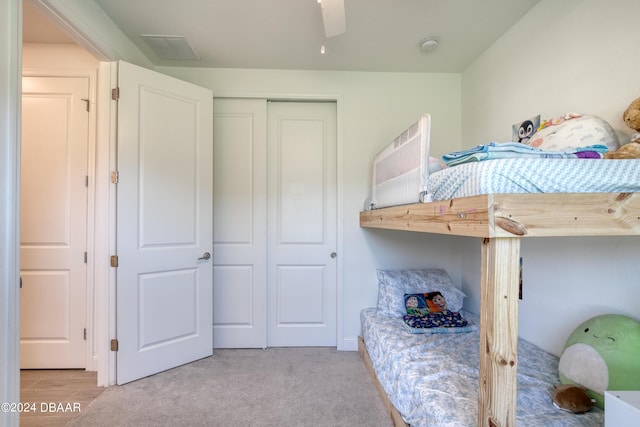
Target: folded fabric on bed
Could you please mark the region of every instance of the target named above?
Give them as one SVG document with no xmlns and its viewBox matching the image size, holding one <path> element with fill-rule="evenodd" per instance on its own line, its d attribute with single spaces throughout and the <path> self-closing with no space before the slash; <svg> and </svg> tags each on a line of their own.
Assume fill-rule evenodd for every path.
<svg viewBox="0 0 640 427">
<path fill-rule="evenodd" d="M 440 427 L 461 427 L 477 425 L 478 397 L 479 331 L 454 334 L 412 334 L 405 330 L 402 318 L 379 315 L 374 307 L 361 311 L 362 335 L 377 377 L 393 405 L 401 414 L 406 422 L 413 427 L 435 426 Z M 516 424 L 520 426 L 560 426 L 564 427 L 583 426 L 602 426 L 604 421 L 603 411 L 596 408 L 584 414 L 573 414 L 554 407 L 551 396 L 554 384 L 560 384 L 558 372 L 558 358 L 523 340 L 518 340 L 518 359 Z M 479 324 L 479 316 L 463 311 L 462 316 Z"/>
<path fill-rule="evenodd" d="M 443 312 L 439 312 L 427 313 L 423 315 L 405 315 L 403 318 L 405 324 L 413 328 L 449 328 L 464 327 L 468 325 L 468 321 L 461 316 L 460 313 L 451 311 L 445 311 Z"/>
<path fill-rule="evenodd" d="M 639 159 L 585 161 L 581 159 L 504 159 L 467 163 L 441 170 L 429 176 L 428 190 L 434 200 L 447 200 L 460 197 L 497 193 L 578 193 L 601 192 L 640 192 L 640 163 Z"/>
<path fill-rule="evenodd" d="M 583 147 L 579 147 L 566 151 L 557 151 L 545 150 L 520 143 L 514 142 L 499 143 L 493 142 L 488 144 L 482 145 L 469 149 L 454 152 L 443 155 L 442 158 L 448 166 L 453 166 L 470 162 L 476 162 L 486 160 L 512 158 L 529 158 L 582 159 L 586 158 L 597 159 L 601 159 L 608 148 L 606 145 L 595 145 Z"/>
<path fill-rule="evenodd" d="M 442 313 L 431 313 L 430 315 L 420 316 L 405 315 L 403 319 L 405 329 L 413 334 L 438 334 L 465 333 L 473 331 L 477 329 L 476 325 L 461 316 L 460 313 L 452 312 L 447 312 L 451 317 L 443 319 L 436 318 Z M 437 317 L 434 319 L 434 314 Z"/>
</svg>

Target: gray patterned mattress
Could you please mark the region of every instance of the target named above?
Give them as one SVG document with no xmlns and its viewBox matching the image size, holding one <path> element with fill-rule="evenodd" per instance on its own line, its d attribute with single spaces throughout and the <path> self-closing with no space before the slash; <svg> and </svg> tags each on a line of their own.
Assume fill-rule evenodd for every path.
<svg viewBox="0 0 640 427">
<path fill-rule="evenodd" d="M 479 332 L 448 334 L 411 334 L 405 329 L 402 317 L 379 315 L 376 308 L 368 308 L 361 311 L 362 335 L 377 376 L 392 403 L 399 411 L 406 422 L 412 426 L 460 427 L 477 425 L 477 400 L 479 353 Z M 551 393 L 554 384 L 560 384 L 557 370 L 558 358 L 521 339 L 518 348 L 518 361 L 517 426 L 537 426 L 602 426 L 604 422 L 604 412 L 596 408 L 585 414 L 573 414 L 553 407 Z M 478 316 L 462 311 L 464 317 L 479 325 Z"/>
</svg>

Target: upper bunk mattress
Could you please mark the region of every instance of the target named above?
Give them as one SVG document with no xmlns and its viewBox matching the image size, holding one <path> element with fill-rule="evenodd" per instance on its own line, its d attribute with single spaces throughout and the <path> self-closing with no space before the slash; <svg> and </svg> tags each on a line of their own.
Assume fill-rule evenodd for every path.
<svg viewBox="0 0 640 427">
<path fill-rule="evenodd" d="M 428 192 L 433 200 L 447 200 L 455 198 L 496 193 L 582 193 L 605 192 L 640 192 L 640 159 L 613 160 L 609 159 L 550 159 L 546 158 L 536 159 L 515 158 L 513 159 L 497 159 L 466 163 L 444 169 L 429 175 Z"/>
</svg>

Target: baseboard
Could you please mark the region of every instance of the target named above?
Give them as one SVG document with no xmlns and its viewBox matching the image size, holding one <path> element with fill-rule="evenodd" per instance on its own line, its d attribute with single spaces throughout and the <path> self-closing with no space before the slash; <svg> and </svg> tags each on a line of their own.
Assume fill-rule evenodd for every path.
<svg viewBox="0 0 640 427">
<path fill-rule="evenodd" d="M 342 347 L 339 347 L 338 350 L 343 351 L 358 351 L 358 338 L 356 337 L 350 337 L 346 338 L 343 338 L 342 345 Z"/>
</svg>

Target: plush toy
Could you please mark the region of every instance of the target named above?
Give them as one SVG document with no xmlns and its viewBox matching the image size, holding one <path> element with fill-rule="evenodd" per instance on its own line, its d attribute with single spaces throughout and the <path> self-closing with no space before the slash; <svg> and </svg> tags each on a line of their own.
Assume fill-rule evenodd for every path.
<svg viewBox="0 0 640 427">
<path fill-rule="evenodd" d="M 554 389 L 552 393 L 552 399 L 555 406 L 564 410 L 575 413 L 583 413 L 589 411 L 594 406 L 594 402 L 588 395 L 585 388 L 572 384 L 564 384 L 559 386 L 554 386 Z"/>
<path fill-rule="evenodd" d="M 594 317 L 580 324 L 569 337 L 567 341 L 559 362 L 560 381 L 564 384 L 577 384 L 586 388 L 588 395 L 595 400 L 596 407 L 604 408 L 604 390 L 640 390 L 640 364 L 637 359 L 640 352 L 640 322 L 627 316 L 609 314 Z"/>
<path fill-rule="evenodd" d="M 607 152 L 604 157 L 610 159 L 631 159 L 640 158 L 640 98 L 636 98 L 623 113 L 623 120 L 628 127 L 636 132 L 631 137 L 631 142 L 622 146 L 616 150 Z"/>
<path fill-rule="evenodd" d="M 633 142 L 640 142 L 640 98 L 636 98 L 628 107 L 623 114 L 623 119 L 626 125 L 631 129 L 636 131 L 636 133 L 632 135 L 631 140 Z"/>
<path fill-rule="evenodd" d="M 604 159 L 636 159 L 640 158 L 640 136 L 638 136 L 638 142 L 631 142 L 623 145 L 615 151 L 609 151 L 604 154 Z"/>
<path fill-rule="evenodd" d="M 542 121 L 538 130 L 530 137 L 526 143 L 527 145 L 545 150 L 560 151 L 571 151 L 583 147 L 594 145 L 602 145 L 607 147 L 608 151 L 615 151 L 621 146 L 616 133 L 609 123 L 601 117 L 577 113 L 567 113 L 566 115 L 552 119 Z"/>
</svg>

